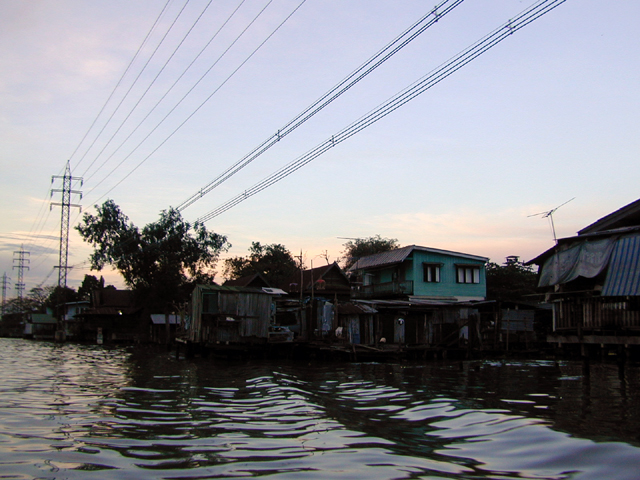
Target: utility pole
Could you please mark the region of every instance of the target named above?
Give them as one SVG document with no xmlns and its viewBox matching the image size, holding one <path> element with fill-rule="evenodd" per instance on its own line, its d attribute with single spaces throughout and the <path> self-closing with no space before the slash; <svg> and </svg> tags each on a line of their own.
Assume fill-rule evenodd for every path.
<svg viewBox="0 0 640 480">
<path fill-rule="evenodd" d="M 23 245 L 19 251 L 14 251 L 14 263 L 17 261 L 17 265 L 13 265 L 13 268 L 18 270 L 18 280 L 15 284 L 15 288 L 17 295 L 19 306 L 22 310 L 23 300 L 23 293 L 25 289 L 24 278 L 24 269 L 29 270 L 29 266 L 26 265 L 31 261 L 27 258 L 31 253 L 23 250 Z M 15 258 L 16 254 L 18 258 Z"/>
<path fill-rule="evenodd" d="M 301 333 L 309 338 L 310 334 L 308 331 L 308 323 L 306 317 L 304 313 L 303 302 L 303 283 L 304 277 L 303 256 L 302 248 L 299 256 L 293 257 L 299 259 L 300 263 L 300 279 L 299 290 L 300 296 L 299 305 L 300 319 L 302 331 Z"/>
<path fill-rule="evenodd" d="M 9 282 L 11 280 L 7 275 L 5 271 L 2 278 L 2 316 L 4 317 L 5 313 L 6 301 L 6 296 Z"/>
<path fill-rule="evenodd" d="M 71 174 L 69 161 L 67 161 L 64 176 L 52 176 L 52 185 L 56 179 L 62 179 L 62 189 L 51 189 L 51 198 L 55 192 L 61 193 L 61 203 L 51 203 L 51 209 L 54 206 L 61 206 L 60 246 L 59 253 L 59 263 L 55 268 L 59 268 L 58 289 L 58 304 L 61 305 L 65 303 L 64 293 L 67 286 L 67 275 L 69 267 L 68 262 L 69 233 L 70 213 L 71 206 L 81 210 L 81 205 L 71 203 L 71 194 L 78 195 L 82 198 L 82 192 L 77 190 L 73 190 L 72 186 L 74 182 L 79 182 L 82 187 L 82 178 L 78 177 L 73 177 Z M 64 310 L 58 316 L 58 328 L 56 334 L 56 340 L 63 340 L 64 334 Z"/>
</svg>

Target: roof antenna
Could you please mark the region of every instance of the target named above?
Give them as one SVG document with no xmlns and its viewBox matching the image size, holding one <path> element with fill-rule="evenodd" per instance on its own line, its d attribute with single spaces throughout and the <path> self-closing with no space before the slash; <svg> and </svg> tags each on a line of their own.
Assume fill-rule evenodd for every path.
<svg viewBox="0 0 640 480">
<path fill-rule="evenodd" d="M 575 196 L 573 198 L 554 208 L 550 210 L 530 215 L 527 216 L 530 217 L 541 215 L 543 219 L 544 218 L 549 218 L 551 226 L 554 241 L 557 245 L 557 240 L 555 228 L 553 220 L 553 214 L 561 207 L 565 205 L 571 201 L 575 199 Z"/>
</svg>

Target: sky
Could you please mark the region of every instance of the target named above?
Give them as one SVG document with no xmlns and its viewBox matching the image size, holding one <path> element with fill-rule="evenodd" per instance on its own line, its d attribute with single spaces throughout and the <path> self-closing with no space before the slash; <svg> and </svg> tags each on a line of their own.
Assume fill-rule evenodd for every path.
<svg viewBox="0 0 640 480">
<path fill-rule="evenodd" d="M 396 0 L 150 0 L 144 1 L 3 0 L 0 5 L 0 272 L 11 279 L 9 298 L 18 279 L 18 251 L 27 251 L 28 270 L 23 271 L 26 291 L 38 285 L 57 285 L 61 208 L 50 203 L 60 202 L 60 179 L 67 160 L 82 196 L 71 199 L 85 212 L 95 213 L 94 206 L 112 198 L 139 228 L 157 219 L 161 211 L 181 204 L 276 132 L 434 7 L 438 1 Z M 575 235 L 579 229 L 639 198 L 640 63 L 638 58 L 640 3 L 632 1 L 567 0 L 406 104 L 277 183 L 205 223 L 208 229 L 226 235 L 232 247 L 222 258 L 246 254 L 252 242 L 284 244 L 294 255 L 302 254 L 308 267 L 338 260 L 348 239 L 379 236 L 396 239 L 401 246 L 413 244 L 483 256 L 501 264 L 511 254 L 528 261 L 554 244 L 550 218 L 538 214 L 558 208 L 552 216 L 557 238 Z M 186 221 L 193 222 L 305 154 L 536 3 L 528 0 L 466 0 L 348 91 L 225 182 L 181 212 Z M 104 275 L 107 282 L 124 288 L 121 277 L 114 271 L 91 272 L 87 260 L 92 250 L 72 228 L 81 220 L 80 208 L 71 209 L 68 285 L 77 289 L 85 274 Z"/>
</svg>

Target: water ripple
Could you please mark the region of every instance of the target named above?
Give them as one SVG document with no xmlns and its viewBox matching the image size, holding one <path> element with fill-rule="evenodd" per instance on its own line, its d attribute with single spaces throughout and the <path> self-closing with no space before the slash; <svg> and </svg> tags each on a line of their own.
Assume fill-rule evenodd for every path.
<svg viewBox="0 0 640 480">
<path fill-rule="evenodd" d="M 84 480 L 94 470 L 100 479 L 154 478 L 191 479 L 267 476 L 280 479 L 399 479 L 403 478 L 456 479 L 637 479 L 640 468 L 639 438 L 640 369 L 631 366 L 623 379 L 610 365 L 592 366 L 588 379 L 577 364 L 548 362 L 479 362 L 471 363 L 310 365 L 281 363 L 219 364 L 207 361 L 177 361 L 165 352 L 133 348 L 106 348 L 0 339 L 0 367 L 4 373 L 0 386 L 0 478 L 60 478 Z"/>
</svg>

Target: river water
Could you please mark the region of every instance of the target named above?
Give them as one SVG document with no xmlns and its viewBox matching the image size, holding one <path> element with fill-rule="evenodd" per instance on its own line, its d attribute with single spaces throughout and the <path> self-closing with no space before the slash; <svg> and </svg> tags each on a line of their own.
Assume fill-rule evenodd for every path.
<svg viewBox="0 0 640 480">
<path fill-rule="evenodd" d="M 169 353 L 149 347 L 105 347 L 0 339 L 0 479 L 204 479 L 262 477 L 279 479 L 640 479 L 640 366 L 630 364 L 623 371 L 613 363 L 592 364 L 586 376 L 581 363 L 544 361 L 492 361 L 379 364 L 375 363 L 239 362 L 176 359 Z"/>
</svg>

